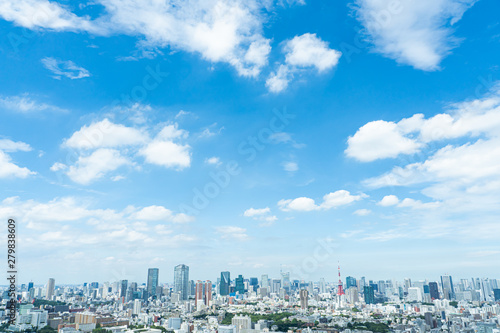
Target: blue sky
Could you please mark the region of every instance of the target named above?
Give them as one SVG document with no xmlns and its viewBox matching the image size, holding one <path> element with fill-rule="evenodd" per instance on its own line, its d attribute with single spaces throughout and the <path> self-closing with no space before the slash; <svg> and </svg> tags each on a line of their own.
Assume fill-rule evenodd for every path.
<svg viewBox="0 0 500 333">
<path fill-rule="evenodd" d="M 499 5 L 496 1 L 417 0 L 393 1 L 357 0 L 353 2 L 224 0 L 170 2 L 166 1 L 102 0 L 87 2 L 24 0 L 0 4 L 0 117 L 0 151 L 1 215 L 18 220 L 19 280 L 42 283 L 52 276 L 60 283 L 127 279 L 145 282 L 148 267 L 160 267 L 160 281 L 172 281 L 174 264 L 189 264 L 192 279 L 216 279 L 222 269 L 246 276 L 278 276 L 280 268 L 291 271 L 294 279 L 335 281 L 337 261 L 341 262 L 344 275 L 377 279 L 410 277 L 436 279 L 439 275 L 499 277 L 500 138 Z"/>
</svg>

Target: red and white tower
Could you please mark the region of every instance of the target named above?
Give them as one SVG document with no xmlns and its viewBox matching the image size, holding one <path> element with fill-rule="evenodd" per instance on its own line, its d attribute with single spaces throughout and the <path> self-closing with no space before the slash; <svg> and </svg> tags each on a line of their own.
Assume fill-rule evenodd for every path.
<svg viewBox="0 0 500 333">
<path fill-rule="evenodd" d="M 345 291 L 344 293 L 341 277 L 340 270 L 340 263 L 338 266 L 338 273 L 339 277 L 338 288 L 337 295 L 342 296 L 340 295 L 345 295 Z"/>
</svg>

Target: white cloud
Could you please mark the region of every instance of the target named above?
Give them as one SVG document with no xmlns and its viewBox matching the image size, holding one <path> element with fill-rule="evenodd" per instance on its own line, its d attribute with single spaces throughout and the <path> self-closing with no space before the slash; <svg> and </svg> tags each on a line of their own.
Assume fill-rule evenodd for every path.
<svg viewBox="0 0 500 333">
<path fill-rule="evenodd" d="M 175 168 L 180 170 L 190 166 L 191 160 L 190 146 L 176 143 L 173 140 L 185 137 L 188 133 L 186 131 L 177 129 L 177 124 L 173 125 L 168 125 L 164 127 L 154 140 L 149 143 L 139 151 L 139 154 L 143 156 L 148 163 L 154 164 L 170 168 Z"/>
<path fill-rule="evenodd" d="M 319 73 L 321 73 L 331 69 L 337 65 L 338 61 L 341 56 L 341 52 L 329 48 L 328 43 L 320 39 L 314 34 L 307 33 L 300 36 L 296 36 L 290 40 L 288 40 L 284 43 L 283 50 L 285 54 L 285 64 L 281 64 L 276 71 L 272 72 L 266 81 L 266 86 L 271 93 L 279 93 L 283 91 L 287 88 L 289 83 L 293 78 L 295 73 L 308 68 L 316 68 Z"/>
<path fill-rule="evenodd" d="M 63 146 L 72 148 L 83 149 L 110 148 L 131 145 L 136 145 L 144 143 L 147 139 L 147 135 L 136 129 L 119 124 L 115 124 L 107 119 L 98 122 L 94 122 L 88 126 L 84 126 L 79 130 L 72 134 L 70 138 L 64 141 Z"/>
<path fill-rule="evenodd" d="M 291 72 L 289 67 L 285 65 L 280 65 L 277 71 L 270 74 L 270 75 L 266 81 L 266 86 L 270 92 L 274 93 L 278 93 L 283 91 L 287 88 L 290 81 L 293 76 Z"/>
<path fill-rule="evenodd" d="M 391 186 L 418 187 L 419 192 L 432 200 L 428 202 L 407 198 L 398 203 L 398 207 L 425 210 L 439 208 L 442 214 L 470 213 L 481 214 L 495 213 L 500 201 L 500 90 L 495 86 L 491 93 L 485 97 L 451 105 L 447 113 L 442 113 L 427 119 L 423 115 L 418 114 L 395 123 L 398 131 L 423 147 L 417 157 L 407 161 L 403 160 L 389 171 L 379 176 L 367 179 L 363 182 L 367 187 L 376 188 Z"/>
<path fill-rule="evenodd" d="M 190 222 L 194 221 L 194 217 L 181 213 L 175 214 L 170 210 L 162 206 L 152 205 L 154 206 L 148 206 L 143 208 L 137 212 L 131 215 L 131 218 L 139 220 L 156 221 L 161 221 L 159 220 L 170 222 L 179 223 L 183 223 Z"/>
<path fill-rule="evenodd" d="M 371 214 L 371 210 L 367 209 L 360 209 L 353 212 L 354 215 L 362 216 L 366 216 Z"/>
<path fill-rule="evenodd" d="M 16 112 L 27 114 L 30 113 L 47 111 L 66 112 L 66 110 L 59 108 L 59 107 L 36 101 L 28 94 L 24 94 L 16 96 L 8 96 L 0 97 L 0 107 Z"/>
<path fill-rule="evenodd" d="M 212 157 L 205 159 L 205 163 L 209 165 L 214 165 L 219 166 L 221 163 L 220 159 L 221 158 L 213 156 L 215 157 Z"/>
<path fill-rule="evenodd" d="M 266 208 L 254 209 L 256 208 L 251 208 L 246 210 L 243 215 L 246 217 L 250 217 L 253 219 L 262 222 L 258 225 L 261 227 L 267 227 L 271 226 L 278 220 L 277 216 L 273 215 L 271 215 L 271 211 L 269 207 L 264 207 Z"/>
<path fill-rule="evenodd" d="M 360 128 L 353 136 L 348 138 L 348 147 L 345 152 L 347 156 L 351 157 L 363 162 L 368 162 L 383 158 L 392 158 L 396 157 L 400 154 L 411 154 L 417 152 L 423 145 L 412 139 L 405 137 L 396 123 L 379 120 L 368 123 Z"/>
<path fill-rule="evenodd" d="M 13 141 L 8 139 L 0 139 L 0 150 L 6 152 L 13 152 L 22 151 L 27 152 L 32 150 L 31 146 L 28 144 L 20 141 L 16 142 Z"/>
<path fill-rule="evenodd" d="M 298 164 L 295 162 L 285 162 L 283 165 L 284 170 L 291 173 L 295 172 L 299 170 Z"/>
<path fill-rule="evenodd" d="M 378 205 L 386 207 L 389 206 L 393 206 L 398 204 L 399 202 L 399 200 L 397 196 L 393 195 L 386 195 L 388 196 L 384 196 L 380 202 L 379 201 Z"/>
<path fill-rule="evenodd" d="M 57 162 L 53 164 L 50 168 L 51 171 L 56 172 L 58 171 L 67 169 L 67 165 L 64 164 L 59 162 Z"/>
<path fill-rule="evenodd" d="M 307 33 L 300 36 L 296 36 L 292 39 L 286 42 L 284 46 L 284 51 L 286 54 L 286 64 L 297 67 L 315 67 L 320 72 L 331 69 L 337 65 L 338 61 L 341 56 L 341 52 L 329 48 L 328 44 L 316 36 L 316 34 Z"/>
<path fill-rule="evenodd" d="M 132 164 L 126 157 L 122 156 L 118 150 L 104 148 L 100 148 L 88 156 L 80 156 L 75 164 L 75 165 L 70 166 L 66 174 L 75 182 L 81 184 L 86 185 L 97 179 L 101 178 L 108 173 L 115 170 L 124 165 Z"/>
<path fill-rule="evenodd" d="M 138 157 L 144 157 L 140 161 L 180 170 L 190 166 L 191 157 L 190 146 L 178 142 L 188 137 L 188 132 L 178 128 L 177 124 L 164 125 L 152 140 L 151 135 L 146 127 L 139 129 L 114 123 L 107 119 L 84 126 L 79 130 L 73 133 L 70 138 L 63 141 L 62 147 L 79 149 L 80 156 L 75 164 L 70 166 L 66 173 L 72 180 L 82 184 L 88 184 L 95 179 L 101 178 L 106 174 L 113 171 L 126 164 L 132 165 L 139 164 Z M 57 171 L 66 168 L 62 163 L 55 163 L 50 170 Z M 125 177 L 114 175 L 109 178 L 115 182 Z M 97 158 L 98 153 L 103 160 Z"/>
<path fill-rule="evenodd" d="M 0 150 L 0 178 L 25 178 L 31 175 L 37 174 L 32 171 L 25 167 L 20 167 L 12 162 L 10 156 Z"/>
<path fill-rule="evenodd" d="M 374 46 L 376 51 L 387 57 L 395 60 L 399 63 L 411 65 L 415 68 L 428 71 L 439 69 L 440 61 L 457 45 L 459 40 L 452 36 L 452 25 L 461 19 L 464 12 L 474 4 L 476 0 L 417 0 L 399 1 L 357 0 L 358 10 L 358 19 L 366 29 L 369 37 Z"/>
<path fill-rule="evenodd" d="M 259 209 L 251 208 L 250 208 L 245 211 L 244 214 L 245 217 L 252 217 L 264 215 L 270 213 L 270 208 L 268 207 Z"/>
<path fill-rule="evenodd" d="M 367 196 L 365 194 L 355 195 L 351 195 L 349 191 L 343 190 L 338 190 L 338 191 L 326 194 L 323 198 L 323 202 L 320 204 L 316 204 L 314 199 L 309 198 L 305 197 L 301 197 L 294 199 L 280 200 L 278 203 L 279 208 L 284 211 L 304 211 L 323 210 L 327 210 L 349 204 L 353 202 L 361 200 L 362 198 Z"/>
<path fill-rule="evenodd" d="M 54 78 L 59 79 L 63 76 L 72 79 L 79 79 L 91 76 L 90 75 L 89 71 L 84 68 L 77 65 L 71 61 L 62 61 L 49 57 L 41 59 L 42 64 L 49 70 L 55 74 Z"/>
<path fill-rule="evenodd" d="M 69 11 L 58 3 L 44 0 L 16 0 L 14 1 L 3 1 L 0 5 L 0 17 L 8 21 L 11 21 L 20 26 L 31 29 L 43 28 L 60 31 L 87 31 L 93 33 L 100 33 L 100 29 L 86 18 L 79 17 Z"/>
<path fill-rule="evenodd" d="M 172 1 L 147 3 L 137 0 L 101 0 L 107 11 L 110 25 L 116 30 L 127 34 L 144 36 L 147 44 L 159 47 L 166 47 L 200 54 L 204 59 L 214 62 L 224 62 L 232 65 L 240 75 L 253 77 L 258 75 L 263 65 L 267 64 L 267 57 L 270 50 L 269 41 L 261 35 L 263 18 L 261 5 L 259 1 L 251 1 L 197 0 L 186 2 L 176 2 Z"/>
<path fill-rule="evenodd" d="M 247 230 L 244 228 L 233 226 L 222 226 L 218 227 L 215 227 L 216 232 L 219 234 L 222 239 L 231 240 L 236 240 L 243 241 L 249 239 L 249 237 L 246 232 Z"/>
</svg>

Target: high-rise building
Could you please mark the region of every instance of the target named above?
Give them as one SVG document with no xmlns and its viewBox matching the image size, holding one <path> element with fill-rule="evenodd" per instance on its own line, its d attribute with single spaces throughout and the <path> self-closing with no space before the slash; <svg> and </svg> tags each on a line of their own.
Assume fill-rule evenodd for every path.
<svg viewBox="0 0 500 333">
<path fill-rule="evenodd" d="M 261 282 L 260 284 L 261 288 L 267 288 L 265 289 L 269 290 L 269 279 L 267 274 L 261 276 Z"/>
<path fill-rule="evenodd" d="M 133 310 L 133 314 L 135 315 L 139 315 L 141 312 L 141 301 L 139 299 L 135 299 L 137 300 L 134 300 Z"/>
<path fill-rule="evenodd" d="M 180 294 L 180 300 L 187 300 L 189 294 L 188 290 L 189 274 L 189 268 L 187 265 L 181 264 L 174 267 L 174 292 L 175 292 Z"/>
<path fill-rule="evenodd" d="M 500 301 L 500 289 L 493 289 L 494 299 L 496 301 Z"/>
<path fill-rule="evenodd" d="M 368 304 L 375 304 L 374 290 L 373 286 L 365 286 L 364 289 L 364 295 L 365 303 Z"/>
<path fill-rule="evenodd" d="M 249 285 L 254 287 L 254 289 L 255 291 L 258 285 L 258 279 L 255 277 L 251 277 L 249 280 Z"/>
<path fill-rule="evenodd" d="M 423 298 L 422 297 L 421 289 L 418 287 L 412 287 L 408 288 L 407 302 L 421 302 Z"/>
<path fill-rule="evenodd" d="M 221 272 L 219 291 L 219 292 L 221 296 L 225 296 L 229 295 L 230 279 L 230 272 L 228 271 L 223 271 L 225 272 Z"/>
<path fill-rule="evenodd" d="M 244 280 L 244 279 L 242 275 L 239 275 L 235 280 L 235 292 L 238 292 L 240 295 L 245 293 Z"/>
<path fill-rule="evenodd" d="M 208 281 L 205 281 L 204 295 L 204 301 L 206 306 L 210 306 L 211 305 L 212 297 L 212 283 L 210 280 L 206 280 Z"/>
<path fill-rule="evenodd" d="M 46 295 L 46 299 L 50 301 L 52 298 L 54 294 L 55 290 L 55 279 L 51 278 L 49 278 L 47 285 Z"/>
<path fill-rule="evenodd" d="M 159 274 L 159 269 L 157 268 L 150 268 L 148 269 L 147 290 L 147 296 L 150 297 L 156 298 L 156 291 L 158 286 Z"/>
<path fill-rule="evenodd" d="M 454 299 L 455 298 L 454 293 L 454 289 L 452 279 L 452 277 L 448 275 L 443 275 L 445 276 L 441 276 L 441 280 L 443 293 L 443 298 L 450 300 Z"/>
<path fill-rule="evenodd" d="M 346 278 L 346 289 L 350 288 L 351 287 L 357 287 L 357 283 L 355 278 L 353 277 L 349 276 L 347 277 Z"/>
<path fill-rule="evenodd" d="M 238 333 L 244 330 L 247 330 L 252 328 L 252 324 L 251 319 L 249 316 L 245 316 L 237 315 L 232 318 L 232 324 L 235 328 L 235 329 L 234 333 Z"/>
<path fill-rule="evenodd" d="M 439 295 L 438 285 L 437 282 L 429 282 L 429 292 L 431 300 L 438 299 L 440 298 Z"/>
<path fill-rule="evenodd" d="M 290 281 L 290 273 L 288 272 L 281 272 L 281 288 L 285 289 L 286 291 L 290 291 L 291 286 Z"/>
<path fill-rule="evenodd" d="M 126 297 L 127 290 L 128 284 L 128 280 L 121 280 L 120 289 L 120 297 Z"/>
<path fill-rule="evenodd" d="M 307 290 L 303 289 L 301 290 L 300 291 L 300 299 L 301 309 L 305 310 L 306 309 L 308 308 L 308 294 L 309 294 Z"/>
<path fill-rule="evenodd" d="M 350 304 L 354 304 L 358 302 L 359 302 L 358 291 L 357 287 L 354 286 L 349 288 L 346 291 L 346 296 L 347 300 Z"/>
<path fill-rule="evenodd" d="M 198 306 L 199 303 L 205 303 L 203 302 L 204 292 L 204 285 L 201 281 L 197 281 L 195 287 L 195 306 Z"/>
</svg>

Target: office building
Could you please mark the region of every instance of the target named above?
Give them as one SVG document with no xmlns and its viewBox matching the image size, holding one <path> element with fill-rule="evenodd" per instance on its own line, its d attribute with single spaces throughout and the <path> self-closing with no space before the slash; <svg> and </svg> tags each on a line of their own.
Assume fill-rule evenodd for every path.
<svg viewBox="0 0 500 333">
<path fill-rule="evenodd" d="M 245 293 L 244 280 L 243 276 L 241 275 L 239 275 L 235 280 L 235 292 L 239 293 L 241 295 Z"/>
<path fill-rule="evenodd" d="M 443 293 L 443 298 L 446 299 L 451 300 L 455 299 L 454 293 L 454 289 L 452 279 L 452 277 L 448 275 L 444 275 L 446 276 L 441 276 L 441 280 Z"/>
<path fill-rule="evenodd" d="M 51 278 L 50 277 L 47 284 L 46 295 L 46 299 L 50 301 L 52 298 L 54 294 L 55 290 L 55 279 Z"/>
<path fill-rule="evenodd" d="M 439 295 L 438 285 L 437 282 L 429 282 L 429 292 L 431 300 L 439 299 L 440 298 Z"/>
<path fill-rule="evenodd" d="M 148 269 L 147 290 L 147 297 L 151 297 L 156 298 L 156 293 L 158 285 L 159 275 L 159 269 L 157 268 L 150 268 Z"/>
<path fill-rule="evenodd" d="M 190 293 L 189 289 L 189 266 L 182 264 L 175 266 L 174 271 L 174 292 L 179 293 L 181 302 L 187 300 Z"/>
<path fill-rule="evenodd" d="M 364 289 L 364 295 L 365 303 L 368 304 L 375 304 L 374 290 L 373 286 L 365 286 Z"/>
<path fill-rule="evenodd" d="M 225 296 L 229 295 L 230 279 L 230 272 L 226 271 L 222 272 L 221 273 L 219 289 L 219 292 L 221 296 Z"/>
<path fill-rule="evenodd" d="M 308 308 L 308 294 L 309 294 L 307 290 L 303 289 L 301 290 L 300 291 L 300 301 L 301 309 L 305 310 L 306 309 Z"/>
</svg>

